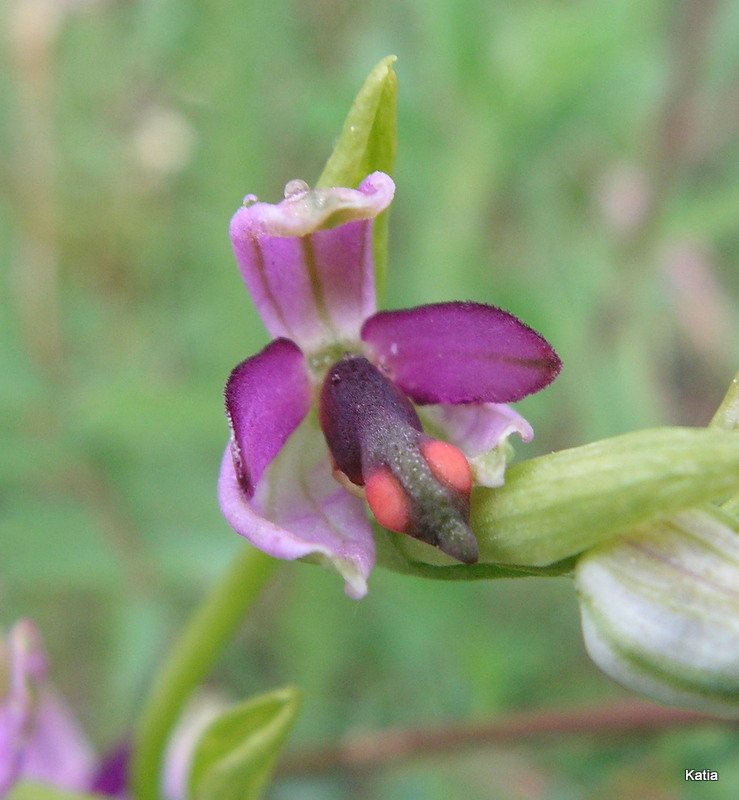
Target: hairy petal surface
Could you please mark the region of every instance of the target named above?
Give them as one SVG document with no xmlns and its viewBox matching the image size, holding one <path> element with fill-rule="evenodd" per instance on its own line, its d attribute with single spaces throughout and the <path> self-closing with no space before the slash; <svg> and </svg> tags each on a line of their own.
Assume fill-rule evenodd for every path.
<svg viewBox="0 0 739 800">
<path fill-rule="evenodd" d="M 255 304 L 270 334 L 293 339 L 308 353 L 330 343 L 356 340 L 362 321 L 375 310 L 374 269 L 372 247 L 372 220 L 392 202 L 394 182 L 385 173 L 373 173 L 362 182 L 358 189 L 330 188 L 311 190 L 302 182 L 294 181 L 287 185 L 285 199 L 278 204 L 258 203 L 253 196 L 247 197 L 245 206 L 238 210 L 231 221 L 230 234 L 239 268 Z"/>
<path fill-rule="evenodd" d="M 303 354 L 294 343 L 286 339 L 279 339 L 272 342 L 258 354 L 244 361 L 233 370 L 226 385 L 225 394 L 226 409 L 232 433 L 230 448 L 239 484 L 247 496 L 251 496 L 264 471 L 308 412 L 311 400 L 310 382 Z"/>
<path fill-rule="evenodd" d="M 309 556 L 331 567 L 344 577 L 346 593 L 357 599 L 367 594 L 366 582 L 375 560 L 374 542 L 362 501 L 340 486 L 334 479 L 323 439 L 315 419 L 309 417 L 295 432 L 275 459 L 251 499 L 241 490 L 229 451 L 224 455 L 219 483 L 219 495 L 223 513 L 232 528 L 260 549 L 277 558 L 292 560 Z"/>
<path fill-rule="evenodd" d="M 476 484 L 492 488 L 500 486 L 504 483 L 504 475 L 509 448 L 507 439 L 516 432 L 526 443 L 535 436 L 531 425 L 507 404 L 486 403 L 482 404 L 445 404 L 426 406 L 421 410 L 421 416 L 427 429 L 433 431 L 439 438 L 450 442 L 460 449 L 468 458 Z"/>
<path fill-rule="evenodd" d="M 542 336 L 509 313 L 495 307 L 471 302 L 447 302 L 398 311 L 379 312 L 365 322 L 361 334 L 371 357 L 403 391 L 419 404 L 442 403 L 504 403 L 518 400 L 547 386 L 559 373 L 561 362 L 552 348 Z"/>
</svg>

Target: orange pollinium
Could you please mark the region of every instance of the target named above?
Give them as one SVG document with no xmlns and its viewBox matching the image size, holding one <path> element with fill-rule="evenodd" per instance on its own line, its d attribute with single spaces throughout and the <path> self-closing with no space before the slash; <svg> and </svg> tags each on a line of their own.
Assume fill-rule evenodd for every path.
<svg viewBox="0 0 739 800">
<path fill-rule="evenodd" d="M 430 439 L 421 444 L 420 449 L 422 455 L 436 479 L 441 483 L 469 498 L 472 486 L 472 472 L 466 456 L 455 446 L 445 441 Z"/>
<path fill-rule="evenodd" d="M 399 481 L 388 468 L 384 467 L 373 471 L 365 481 L 365 498 L 375 518 L 380 525 L 392 531 L 400 533 L 406 533 L 410 524 L 411 517 L 410 508 L 410 501 L 407 493 Z"/>
</svg>

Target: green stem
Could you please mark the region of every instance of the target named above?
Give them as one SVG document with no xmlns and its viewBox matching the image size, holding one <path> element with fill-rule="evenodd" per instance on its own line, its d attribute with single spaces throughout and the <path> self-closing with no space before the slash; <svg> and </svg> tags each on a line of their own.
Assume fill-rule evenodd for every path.
<svg viewBox="0 0 739 800">
<path fill-rule="evenodd" d="M 247 610 L 280 562 L 248 546 L 239 553 L 227 571 L 211 590 L 186 626 L 179 639 L 168 655 L 154 682 L 140 718 L 134 741 L 131 778 L 135 797 L 139 800 L 160 800 L 160 780 L 163 757 L 169 734 L 191 692 L 200 684 L 228 642 L 233 632 L 242 620 Z"/>
</svg>

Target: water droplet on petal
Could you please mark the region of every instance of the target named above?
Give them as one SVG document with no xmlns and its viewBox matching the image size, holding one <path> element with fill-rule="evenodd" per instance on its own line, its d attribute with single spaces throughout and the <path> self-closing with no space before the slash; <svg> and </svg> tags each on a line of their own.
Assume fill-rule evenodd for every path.
<svg viewBox="0 0 739 800">
<path fill-rule="evenodd" d="M 310 187 L 306 182 L 300 179 L 293 179 L 286 184 L 284 192 L 284 197 L 287 199 L 306 193 Z"/>
</svg>

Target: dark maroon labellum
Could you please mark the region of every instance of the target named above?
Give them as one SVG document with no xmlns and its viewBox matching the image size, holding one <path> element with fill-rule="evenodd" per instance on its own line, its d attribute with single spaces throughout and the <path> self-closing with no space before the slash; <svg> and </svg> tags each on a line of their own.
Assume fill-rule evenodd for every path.
<svg viewBox="0 0 739 800">
<path fill-rule="evenodd" d="M 362 486 L 382 473 L 383 492 L 379 495 L 401 510 L 388 516 L 373 508 L 377 517 L 399 520 L 395 526 L 386 522 L 388 527 L 423 541 L 466 563 L 474 563 L 478 557 L 477 541 L 469 526 L 469 494 L 439 479 L 422 452 L 432 440 L 424 434 L 418 415 L 409 400 L 396 386 L 365 358 L 347 355 L 330 368 L 322 386 L 319 412 L 320 424 L 336 466 L 354 485 Z M 377 503 L 377 492 L 371 495 Z"/>
</svg>

